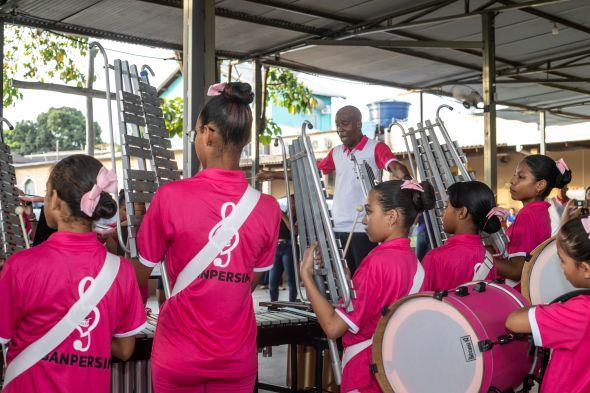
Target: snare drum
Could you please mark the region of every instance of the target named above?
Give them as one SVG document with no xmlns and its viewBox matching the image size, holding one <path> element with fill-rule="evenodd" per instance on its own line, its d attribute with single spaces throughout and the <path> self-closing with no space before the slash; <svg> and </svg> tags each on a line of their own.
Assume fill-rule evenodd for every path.
<svg viewBox="0 0 590 393">
<path fill-rule="evenodd" d="M 540 304 L 546 304 L 551 302 L 558 297 L 575 289 L 567 280 L 560 266 L 560 260 L 557 251 L 555 238 L 554 237 L 542 243 L 532 251 L 530 260 L 524 264 L 521 279 L 521 289 L 522 293 L 533 305 Z"/>
<path fill-rule="evenodd" d="M 383 391 L 401 393 L 430 393 L 435 392 L 464 393 L 487 392 L 494 388 L 504 391 L 519 387 L 533 367 L 533 357 L 529 355 L 530 344 L 526 338 L 517 338 L 507 332 L 505 322 L 510 313 L 528 305 L 526 298 L 509 286 L 495 283 L 478 282 L 465 284 L 454 291 L 424 292 L 402 298 L 390 307 L 377 326 L 373 344 L 373 370 Z"/>
</svg>

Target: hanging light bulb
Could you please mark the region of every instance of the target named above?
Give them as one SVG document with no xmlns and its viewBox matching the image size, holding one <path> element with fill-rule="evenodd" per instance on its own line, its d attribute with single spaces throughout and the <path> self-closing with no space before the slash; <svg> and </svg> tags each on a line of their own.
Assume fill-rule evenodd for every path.
<svg viewBox="0 0 590 393">
<path fill-rule="evenodd" d="M 551 31 L 552 33 L 552 35 L 558 35 L 559 33 L 559 28 L 557 24 L 558 23 L 554 23 Z"/>
</svg>

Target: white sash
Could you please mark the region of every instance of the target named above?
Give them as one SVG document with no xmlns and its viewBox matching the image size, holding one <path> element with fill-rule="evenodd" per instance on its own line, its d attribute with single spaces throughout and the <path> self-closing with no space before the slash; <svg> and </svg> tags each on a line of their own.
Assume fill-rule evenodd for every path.
<svg viewBox="0 0 590 393">
<path fill-rule="evenodd" d="M 487 250 L 483 261 L 479 263 L 474 266 L 474 273 L 472 281 L 480 281 L 485 280 L 494 265 L 494 261 L 492 256 Z"/>
<path fill-rule="evenodd" d="M 120 257 L 114 255 L 107 252 L 104 265 L 96 277 L 91 283 L 87 291 L 82 294 L 79 299 L 68 311 L 66 315 L 43 336 L 36 341 L 32 343 L 19 354 L 12 361 L 8 366 L 5 374 L 4 387 L 11 381 L 30 368 L 64 341 L 84 320 L 92 310 L 101 301 L 108 291 L 115 279 L 119 270 L 120 264 Z"/>
<path fill-rule="evenodd" d="M 191 284 L 214 260 L 217 256 L 227 245 L 238 232 L 241 227 L 253 210 L 261 196 L 260 192 L 247 185 L 246 191 L 228 217 L 224 218 L 216 226 L 220 226 L 208 243 L 192 258 L 179 274 L 172 289 L 171 296 L 175 295 Z"/>
<path fill-rule="evenodd" d="M 372 345 L 373 341 L 373 338 L 357 343 L 345 348 L 343 353 L 342 362 L 342 371 L 347 363 L 365 349 Z M 418 262 L 417 270 L 414 276 L 413 280 L 413 284 L 408 294 L 411 295 L 417 293 L 420 289 L 422 285 L 423 281 L 425 277 L 425 272 L 420 262 Z"/>
</svg>

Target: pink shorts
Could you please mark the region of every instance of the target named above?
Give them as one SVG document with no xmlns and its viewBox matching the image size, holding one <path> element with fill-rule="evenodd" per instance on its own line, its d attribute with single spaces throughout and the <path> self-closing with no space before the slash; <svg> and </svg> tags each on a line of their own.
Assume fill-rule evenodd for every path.
<svg viewBox="0 0 590 393">
<path fill-rule="evenodd" d="M 207 377 L 174 373 L 168 369 L 162 368 L 152 363 L 152 382 L 155 393 L 253 393 L 257 374 L 241 379 L 230 379 L 231 377 L 226 378 L 212 379 Z"/>
</svg>

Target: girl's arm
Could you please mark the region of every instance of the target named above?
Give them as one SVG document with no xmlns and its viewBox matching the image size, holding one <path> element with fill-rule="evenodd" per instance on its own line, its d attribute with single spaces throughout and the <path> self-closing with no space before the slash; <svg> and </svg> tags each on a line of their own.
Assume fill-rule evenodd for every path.
<svg viewBox="0 0 590 393">
<path fill-rule="evenodd" d="M 526 307 L 518 310 L 511 313 L 508 317 L 505 324 L 506 328 L 513 332 L 518 333 L 531 333 L 532 331 L 531 326 L 529 320 L 528 314 L 530 307 Z"/>
<path fill-rule="evenodd" d="M 316 242 L 305 251 L 305 253 L 300 268 L 301 279 L 305 286 L 307 296 L 317 317 L 320 324 L 328 339 L 336 339 L 342 336 L 348 330 L 348 326 L 340 317 L 332 306 L 319 291 L 316 286 L 313 279 L 312 265 L 314 262 L 314 253 L 317 247 Z"/>
<path fill-rule="evenodd" d="M 135 336 L 128 337 L 114 337 L 111 344 L 111 354 L 116 357 L 123 361 L 127 361 L 133 353 L 135 344 Z"/>
<path fill-rule="evenodd" d="M 521 256 L 513 257 L 508 260 L 498 259 L 495 260 L 497 273 L 499 276 L 510 279 L 514 281 L 520 281 L 525 261 L 525 257 Z"/>
</svg>

